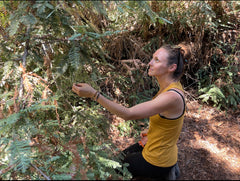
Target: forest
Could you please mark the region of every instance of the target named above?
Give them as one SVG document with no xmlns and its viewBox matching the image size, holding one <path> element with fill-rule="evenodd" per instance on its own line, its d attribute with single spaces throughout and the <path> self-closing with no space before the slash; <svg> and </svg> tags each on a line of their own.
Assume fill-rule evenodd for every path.
<svg viewBox="0 0 240 181">
<path fill-rule="evenodd" d="M 240 174 L 240 1 L 156 1 L 100 1 L 61 0 L 57 1 L 39 0 L 23 1 L 7 0 L 0 2 L 0 153 L 0 180 L 127 180 L 133 178 L 124 165 L 122 168 L 117 156 L 121 150 L 140 139 L 139 133 L 148 126 L 148 119 L 125 121 L 115 115 L 111 114 L 100 105 L 89 98 L 81 98 L 72 91 L 72 84 L 78 82 L 84 82 L 90 84 L 104 96 L 127 107 L 149 100 L 156 94 L 159 88 L 156 80 L 148 75 L 148 63 L 151 59 L 154 52 L 164 44 L 177 44 L 184 42 L 188 44 L 191 56 L 184 63 L 184 74 L 181 81 L 184 87 L 187 105 L 187 109 L 183 127 L 178 143 L 179 151 L 179 165 L 181 173 L 180 180 L 240 180 Z M 119 170 L 124 174 L 120 174 L 115 171 Z"/>
</svg>

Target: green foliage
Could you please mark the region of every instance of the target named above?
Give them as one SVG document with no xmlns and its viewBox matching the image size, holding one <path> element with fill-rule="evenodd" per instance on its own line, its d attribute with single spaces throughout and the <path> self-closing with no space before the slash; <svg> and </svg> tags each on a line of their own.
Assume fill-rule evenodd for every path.
<svg viewBox="0 0 240 181">
<path fill-rule="evenodd" d="M 13 166 L 13 168 L 0 176 L 4 179 L 46 179 L 46 176 L 52 179 L 66 180 L 73 179 L 102 179 L 130 179 L 132 175 L 126 170 L 126 165 L 120 168 L 120 161 L 118 157 L 119 150 L 114 146 L 108 136 L 108 131 L 111 125 L 106 116 L 106 110 L 99 105 L 89 99 L 80 98 L 70 90 L 74 82 L 87 82 L 106 96 L 117 100 L 124 105 L 129 106 L 151 99 L 158 89 L 156 83 L 146 76 L 146 67 L 131 68 L 131 73 L 125 70 L 119 59 L 141 59 L 143 64 L 147 64 L 153 53 L 163 42 L 176 43 L 186 39 L 195 43 L 198 51 L 188 68 L 188 73 L 197 78 L 200 97 L 205 102 L 213 102 L 215 106 L 223 108 L 235 107 L 239 104 L 240 90 L 236 65 L 238 65 L 235 59 L 237 55 L 239 39 L 234 44 L 217 41 L 222 32 L 233 26 L 234 21 L 225 16 L 219 16 L 214 6 L 207 2 L 194 2 L 156 1 L 159 11 L 154 11 L 152 2 L 147 1 L 9 1 L 0 2 L 0 10 L 1 27 L 0 32 L 2 36 L 0 40 L 0 116 L 1 170 Z M 118 129 L 123 136 L 138 134 L 131 129 L 141 130 L 133 120 L 118 125 Z M 207 59 L 200 54 L 211 48 L 211 59 Z M 124 175 L 116 174 L 115 169 L 120 170 Z M 228 15 L 233 17 L 235 10 Z M 225 4 L 231 8 L 231 2 Z M 224 54 L 218 53 L 219 48 Z M 142 120 L 146 125 L 148 120 Z M 122 56 L 115 56 L 116 52 Z M 207 49 L 202 48 L 207 44 Z M 240 23 L 237 18 L 236 23 Z M 27 55 L 25 60 L 23 55 Z M 29 41 L 29 47 L 26 46 Z"/>
<path fill-rule="evenodd" d="M 108 140 L 108 131 L 109 124 L 104 116 L 102 108 L 92 101 L 79 98 L 71 91 L 71 87 L 74 82 L 87 82 L 96 87 L 104 74 L 98 71 L 102 67 L 109 67 L 111 70 L 115 68 L 106 62 L 101 42 L 106 37 L 116 35 L 123 30 L 96 32 L 92 24 L 71 26 L 73 21 L 70 17 L 77 18 L 69 9 L 72 3 L 60 2 L 37 1 L 35 2 L 14 2 L 14 7 L 10 2 L 5 4 L 9 10 L 11 23 L 8 27 L 8 32 L 11 37 L 11 41 L 7 42 L 2 41 L 2 48 L 1 57 L 3 57 L 3 68 L 0 72 L 1 82 L 2 102 L 4 117 L 0 120 L 1 128 L 1 142 L 7 152 L 2 152 L 1 157 L 7 157 L 3 164 L 8 165 L 15 164 L 14 170 L 18 179 L 25 179 L 29 176 L 35 179 L 46 179 L 44 175 L 31 171 L 34 165 L 49 177 L 53 179 L 70 179 L 74 177 L 78 179 L 85 178 L 84 173 L 91 179 L 98 178 L 104 179 L 111 177 L 116 179 L 123 176 L 117 174 L 114 169 L 120 166 L 119 160 L 115 158 L 116 152 L 114 147 Z M 26 61 L 26 67 L 20 68 L 24 71 L 19 70 L 23 52 L 27 50 L 25 46 L 26 40 L 23 36 L 27 35 L 31 40 Z M 124 178 L 130 178 L 130 174 L 125 169 Z M 20 87 L 23 86 L 23 96 L 19 98 Z M 74 150 L 72 145 L 81 145 L 78 150 Z M 10 175 L 4 174 L 3 178 L 10 179 Z M 96 2 L 97 10 L 101 9 L 100 4 Z M 101 149 L 94 148 L 101 142 Z M 30 32 L 28 35 L 25 28 L 30 27 Z M 77 153 L 82 158 L 76 161 Z M 73 168 L 80 168 L 81 173 Z M 4 59 L 6 54 L 9 55 L 8 59 Z M 72 144 L 72 140 L 82 140 L 83 141 L 76 141 Z M 79 9 L 83 8 L 74 3 Z M 100 61 L 93 56 L 103 59 Z M 17 45 L 11 43 L 17 41 Z M 60 6 L 65 6 L 66 10 Z M 13 60 L 18 58 L 18 62 Z"/>
<path fill-rule="evenodd" d="M 214 49 L 212 57 L 211 65 L 206 66 L 199 70 L 197 74 L 199 80 L 198 84 L 199 88 L 199 94 L 202 94 L 198 97 L 204 102 L 212 101 L 216 107 L 223 109 L 229 109 L 227 108 L 237 109 L 240 99 L 240 93 L 238 77 L 238 68 L 239 64 L 237 61 L 236 57 L 239 52 L 237 43 L 240 39 L 237 36 L 236 43 L 231 45 L 222 41 L 218 43 L 214 42 L 217 46 Z M 220 52 L 225 52 L 224 56 L 220 54 L 219 55 L 219 50 L 221 50 Z M 224 62 L 220 62 L 220 60 Z"/>
<path fill-rule="evenodd" d="M 217 87 L 213 85 L 209 86 L 211 87 L 206 87 L 202 89 L 199 90 L 199 93 L 203 93 L 199 98 L 204 102 L 212 101 L 214 104 L 214 106 L 219 106 L 219 109 L 222 105 L 221 104 L 225 99 L 225 97 L 221 90 Z"/>
<path fill-rule="evenodd" d="M 9 147 L 7 151 L 10 151 L 10 161 L 9 159 L 10 164 L 16 164 L 16 165 L 15 169 L 20 170 L 21 170 L 22 173 L 25 173 L 27 169 L 28 169 L 32 159 L 31 160 L 31 156 L 32 154 L 31 149 L 29 145 L 29 140 L 22 140 L 20 141 L 16 140 L 12 142 L 11 142 Z"/>
<path fill-rule="evenodd" d="M 120 124 L 117 126 L 121 136 L 126 135 L 130 136 L 129 135 L 131 134 L 132 126 L 131 127 L 132 123 L 133 122 L 129 121 L 127 122 L 118 123 Z"/>
</svg>

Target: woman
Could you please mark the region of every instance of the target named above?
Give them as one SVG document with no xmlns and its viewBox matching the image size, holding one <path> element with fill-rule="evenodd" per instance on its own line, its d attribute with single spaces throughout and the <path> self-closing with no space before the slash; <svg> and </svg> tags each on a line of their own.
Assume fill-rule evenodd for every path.
<svg viewBox="0 0 240 181">
<path fill-rule="evenodd" d="M 136 144 L 123 151 L 126 155 L 123 161 L 129 163 L 128 170 L 132 173 L 133 177 L 164 178 L 168 175 L 170 171 L 177 163 L 177 143 L 181 130 L 183 122 L 185 110 L 185 105 L 183 88 L 179 81 L 183 73 L 183 68 L 184 66 L 183 61 L 188 51 L 186 51 L 186 46 L 183 48 L 183 44 L 180 44 L 182 47 L 172 47 L 168 45 L 163 46 L 154 53 L 152 59 L 149 63 L 149 68 L 148 75 L 156 78 L 160 86 L 160 90 L 152 100 L 142 103 L 141 103 L 129 108 L 125 107 L 106 98 L 86 83 L 79 83 L 73 84 L 72 90 L 81 97 L 88 97 L 92 98 L 112 113 L 126 120 L 134 120 L 146 118 L 149 118 L 149 129 L 147 133 L 147 138 L 142 139 L 142 142 L 147 144 L 142 147 Z"/>
</svg>

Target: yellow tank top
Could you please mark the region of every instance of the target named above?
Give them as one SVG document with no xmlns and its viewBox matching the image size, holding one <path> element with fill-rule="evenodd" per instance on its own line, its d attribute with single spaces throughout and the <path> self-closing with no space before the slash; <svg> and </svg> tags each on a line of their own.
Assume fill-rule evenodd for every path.
<svg viewBox="0 0 240 181">
<path fill-rule="evenodd" d="M 147 144 L 145 146 L 142 153 L 143 156 L 146 161 L 153 165 L 161 167 L 170 167 L 177 163 L 177 158 L 178 154 L 177 141 L 178 140 L 182 127 L 184 118 L 185 108 L 184 106 L 184 110 L 183 113 L 179 118 L 173 119 L 168 119 L 158 114 L 151 116 L 149 120 L 149 128 L 147 136 L 148 138 Z M 180 90 L 183 90 L 182 86 L 180 82 L 174 82 L 161 92 L 162 93 L 174 88 L 176 88 Z M 156 96 L 154 98 L 160 93 L 159 91 Z M 184 105 L 185 107 L 185 102 Z"/>
</svg>

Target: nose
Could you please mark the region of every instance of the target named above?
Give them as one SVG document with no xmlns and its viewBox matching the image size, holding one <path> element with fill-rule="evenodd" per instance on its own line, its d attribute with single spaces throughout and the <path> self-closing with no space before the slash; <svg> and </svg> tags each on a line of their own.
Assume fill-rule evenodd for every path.
<svg viewBox="0 0 240 181">
<path fill-rule="evenodd" d="M 153 59 L 151 59 L 151 60 L 148 64 L 148 66 L 152 66 L 153 64 Z"/>
</svg>

